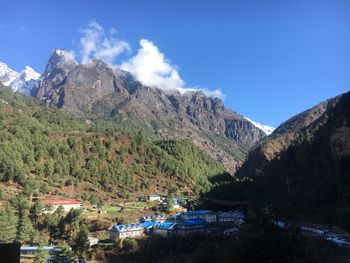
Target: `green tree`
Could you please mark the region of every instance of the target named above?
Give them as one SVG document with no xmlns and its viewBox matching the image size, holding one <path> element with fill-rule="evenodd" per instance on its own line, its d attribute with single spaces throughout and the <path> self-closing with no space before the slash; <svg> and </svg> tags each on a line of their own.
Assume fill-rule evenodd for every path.
<svg viewBox="0 0 350 263">
<path fill-rule="evenodd" d="M 81 229 L 76 236 L 73 243 L 74 244 L 73 247 L 74 251 L 78 253 L 82 256 L 84 256 L 88 251 L 90 246 L 88 236 L 89 233 L 86 227 L 82 227 Z"/>
<path fill-rule="evenodd" d="M 42 250 L 44 249 L 40 246 L 39 246 L 33 262 L 34 263 L 46 263 L 47 261 L 47 257 L 50 255 L 46 252 L 48 251 Z"/>
<path fill-rule="evenodd" d="M 38 199 L 37 198 L 34 202 L 34 204 L 31 209 L 31 215 L 34 223 L 36 224 L 40 215 L 41 215 L 42 211 L 44 207 L 44 204 Z"/>
<path fill-rule="evenodd" d="M 17 240 L 18 242 L 25 243 L 32 240 L 32 236 L 34 231 L 34 228 L 31 221 L 30 220 L 27 216 L 24 216 L 19 219 L 17 235 L 16 241 Z"/>
<path fill-rule="evenodd" d="M 0 209 L 0 243 L 10 243 L 15 241 L 17 233 L 17 225 L 18 219 L 14 212 L 10 206 L 8 206 L 4 209 Z"/>
<path fill-rule="evenodd" d="M 138 250 L 139 248 L 139 244 L 138 246 L 137 240 L 127 237 L 129 238 L 125 238 L 123 242 L 123 249 L 127 252 L 134 252 Z"/>
<path fill-rule="evenodd" d="M 57 249 L 54 254 L 53 257 L 57 262 L 70 262 L 70 260 L 74 260 L 75 258 L 74 254 L 70 246 L 64 241 L 58 244 Z"/>
</svg>

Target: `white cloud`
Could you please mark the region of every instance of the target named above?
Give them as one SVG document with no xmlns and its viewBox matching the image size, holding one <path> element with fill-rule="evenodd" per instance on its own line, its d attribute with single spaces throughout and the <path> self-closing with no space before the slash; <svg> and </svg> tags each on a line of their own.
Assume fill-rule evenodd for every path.
<svg viewBox="0 0 350 263">
<path fill-rule="evenodd" d="M 152 41 L 145 39 L 141 39 L 139 43 L 140 47 L 137 54 L 122 63 L 119 67 L 131 73 L 140 82 L 147 86 L 159 88 L 166 91 L 176 90 L 182 93 L 190 91 L 203 91 L 206 95 L 214 97 L 225 98 L 220 89 L 211 90 L 200 88 L 192 88 L 186 87 L 185 83 L 181 78 L 177 67 L 171 63 Z M 123 40 L 119 40 L 113 36 L 118 32 L 114 28 L 110 29 L 107 33 L 103 27 L 95 21 L 91 21 L 86 28 L 81 30 L 82 36 L 80 39 L 80 54 L 82 63 L 86 64 L 93 58 L 100 59 L 109 64 L 118 67 L 115 63 L 116 58 L 123 53 L 131 50 L 129 43 Z"/>
<path fill-rule="evenodd" d="M 180 88 L 184 86 L 184 81 L 180 77 L 178 72 L 175 66 L 171 65 L 171 63 L 165 59 L 165 57 L 154 44 L 154 43 L 150 41 L 145 39 L 140 39 L 140 45 L 141 47 L 136 55 L 125 62 L 121 66 L 121 68 L 132 73 L 137 79 L 147 86 L 154 86 L 164 90 L 172 90 Z"/>
<path fill-rule="evenodd" d="M 116 30 L 112 28 L 107 34 L 104 29 L 104 28 L 95 21 L 91 21 L 86 28 L 82 29 L 81 31 L 83 35 L 80 39 L 80 49 L 81 60 L 84 64 L 88 62 L 93 58 L 101 59 L 107 63 L 113 64 L 117 56 L 126 51 L 129 51 L 130 49 L 128 42 L 114 38 Z"/>
<path fill-rule="evenodd" d="M 201 89 L 201 91 L 205 93 L 208 96 L 212 97 L 216 97 L 220 98 L 224 100 L 226 96 L 221 90 L 221 89 L 210 90 L 206 89 Z"/>
<path fill-rule="evenodd" d="M 63 57 L 65 61 L 65 62 L 69 62 L 72 61 L 76 62 L 75 59 L 75 55 L 74 51 L 70 50 L 69 51 L 65 51 L 63 55 Z"/>
<path fill-rule="evenodd" d="M 184 82 L 179 75 L 178 68 L 165 58 L 164 54 L 160 52 L 157 46 L 152 41 L 145 39 L 140 39 L 140 48 L 137 54 L 128 60 L 121 64 L 121 68 L 133 74 L 135 78 L 147 86 L 156 87 L 168 91 L 173 90 L 177 90 L 182 93 L 190 91 L 196 91 L 200 90 L 209 96 L 223 98 L 224 96 L 219 89 L 212 91 L 206 89 L 194 88 L 190 88 L 186 87 Z"/>
</svg>

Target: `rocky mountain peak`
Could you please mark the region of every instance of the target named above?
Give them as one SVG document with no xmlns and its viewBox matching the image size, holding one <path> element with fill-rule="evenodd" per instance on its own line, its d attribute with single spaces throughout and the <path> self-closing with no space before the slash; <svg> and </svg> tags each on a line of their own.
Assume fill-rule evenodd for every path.
<svg viewBox="0 0 350 263">
<path fill-rule="evenodd" d="M 74 58 L 73 54 L 70 52 L 65 50 L 61 50 L 56 48 L 52 52 L 45 69 L 43 75 L 43 77 L 47 78 L 51 74 L 53 74 L 55 70 L 60 69 L 61 69 L 65 72 L 68 72 L 78 65 L 78 64 Z"/>
<path fill-rule="evenodd" d="M 37 80 L 40 76 L 40 74 L 35 71 L 35 70 L 28 66 L 26 66 L 22 71 L 20 75 L 21 75 L 21 79 L 22 78 L 26 81 L 33 80 Z"/>
</svg>

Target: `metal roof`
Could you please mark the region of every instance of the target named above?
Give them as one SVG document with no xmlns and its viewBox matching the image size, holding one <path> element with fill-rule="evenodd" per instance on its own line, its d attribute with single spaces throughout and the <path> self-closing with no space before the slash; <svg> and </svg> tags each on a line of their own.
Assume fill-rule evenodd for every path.
<svg viewBox="0 0 350 263">
<path fill-rule="evenodd" d="M 182 214 L 187 215 L 201 215 L 210 214 L 214 212 L 210 210 L 192 210 L 194 211 L 189 211 Z"/>
<path fill-rule="evenodd" d="M 63 200 L 43 200 L 44 204 L 57 205 L 65 205 L 76 204 L 80 204 L 80 202 L 76 200 L 72 199 L 67 199 Z"/>
<path fill-rule="evenodd" d="M 154 226 L 154 228 L 168 230 L 172 228 L 176 223 L 172 222 L 166 222 L 162 223 L 156 223 Z"/>
<path fill-rule="evenodd" d="M 204 225 L 204 222 L 201 220 L 187 220 L 179 224 L 188 225 L 186 226 L 197 225 Z"/>
<path fill-rule="evenodd" d="M 138 230 L 142 230 L 143 228 L 140 223 L 133 223 L 129 224 L 121 224 L 117 225 L 117 224 L 112 227 L 111 231 L 118 232 L 125 232 Z"/>
<path fill-rule="evenodd" d="M 140 224 L 143 228 L 147 228 L 151 227 L 156 224 L 156 222 L 148 221 L 149 222 L 144 222 Z"/>
<path fill-rule="evenodd" d="M 24 250 L 31 250 L 35 251 L 33 250 L 38 250 L 38 246 L 21 246 L 21 248 L 19 249 Z M 56 247 L 52 246 L 45 246 L 40 249 L 46 250 L 49 250 L 56 249 Z"/>
</svg>

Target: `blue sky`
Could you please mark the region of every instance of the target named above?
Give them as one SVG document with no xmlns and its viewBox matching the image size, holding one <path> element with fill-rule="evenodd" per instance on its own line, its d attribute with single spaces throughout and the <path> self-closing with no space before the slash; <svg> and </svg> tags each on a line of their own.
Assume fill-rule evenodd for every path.
<svg viewBox="0 0 350 263">
<path fill-rule="evenodd" d="M 128 46 L 119 56 L 114 57 L 114 65 L 127 61 L 129 66 L 137 63 L 131 59 L 139 54 L 140 40 L 144 39 L 165 56 L 172 70 L 179 74 L 186 87 L 198 87 L 210 90 L 220 89 L 225 95 L 225 105 L 231 109 L 261 123 L 277 126 L 290 117 L 328 98 L 350 90 L 350 0 L 333 0 L 325 1 L 293 0 L 289 1 L 279 0 L 181 1 L 148 0 L 144 1 L 91 1 L 83 0 L 19 1 L 2 1 L 0 12 L 0 60 L 19 72 L 24 66 L 29 65 L 39 72 L 43 71 L 49 55 L 54 47 L 71 50 L 81 59 L 81 39 L 90 22 L 94 21 L 105 30 L 105 38 L 127 42 Z M 108 35 L 111 28 L 116 29 L 116 33 Z"/>
</svg>

